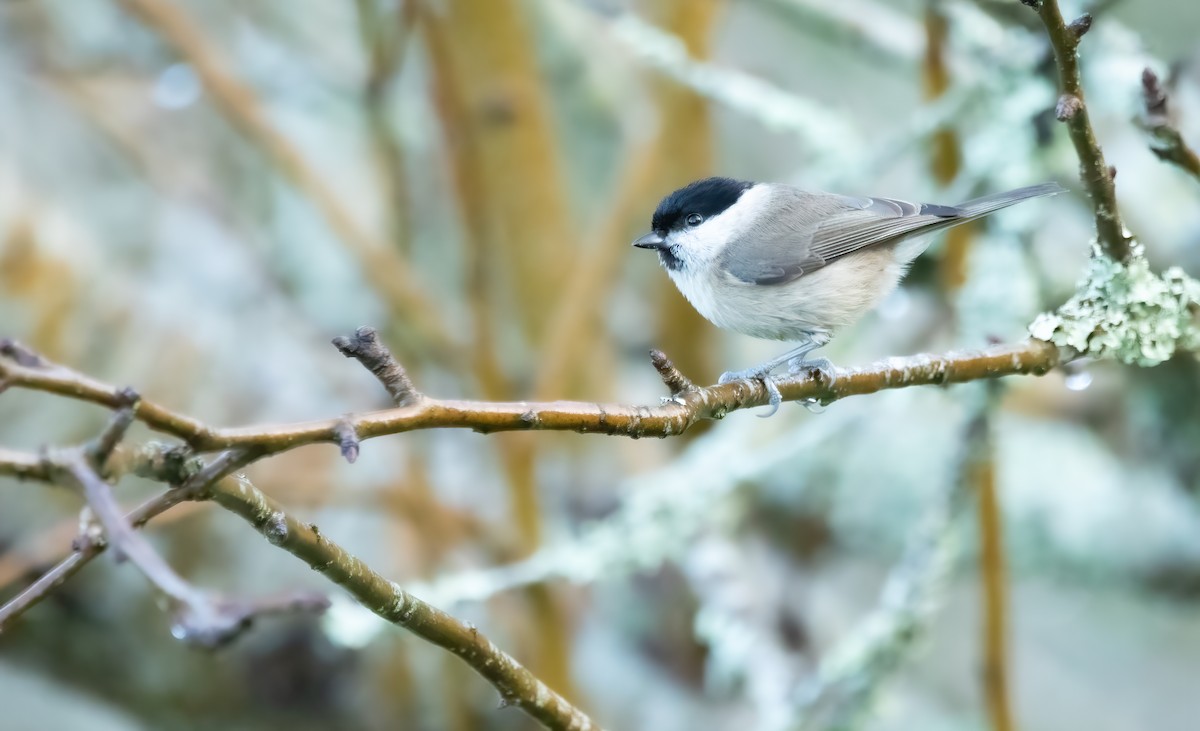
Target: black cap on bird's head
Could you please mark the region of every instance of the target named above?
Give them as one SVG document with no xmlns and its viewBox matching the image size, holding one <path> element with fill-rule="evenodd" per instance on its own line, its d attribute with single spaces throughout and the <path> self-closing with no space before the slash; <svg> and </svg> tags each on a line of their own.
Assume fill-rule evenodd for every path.
<svg viewBox="0 0 1200 731">
<path fill-rule="evenodd" d="M 634 241 L 633 245 L 641 248 L 660 249 L 666 244 L 666 238 L 670 232 L 701 224 L 706 220 L 723 212 L 737 201 L 744 191 L 752 187 L 755 183 L 722 177 L 712 177 L 696 181 L 671 193 L 662 199 L 653 215 L 651 232 Z"/>
</svg>

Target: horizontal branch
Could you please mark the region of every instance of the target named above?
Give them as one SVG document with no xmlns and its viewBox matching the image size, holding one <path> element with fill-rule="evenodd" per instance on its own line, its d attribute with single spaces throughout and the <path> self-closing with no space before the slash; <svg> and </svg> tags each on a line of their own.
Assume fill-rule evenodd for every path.
<svg viewBox="0 0 1200 731">
<path fill-rule="evenodd" d="M 423 429 L 454 428 L 484 432 L 535 430 L 566 431 L 633 437 L 667 437 L 681 433 L 700 420 L 721 418 L 734 411 L 767 405 L 769 396 L 762 382 L 747 380 L 681 391 L 658 406 L 643 406 L 566 401 L 538 402 L 490 402 L 417 397 L 407 406 L 307 422 L 214 429 L 201 422 L 144 399 L 135 405 L 136 418 L 152 429 L 179 437 L 199 453 L 232 448 L 254 450 L 259 457 L 319 442 L 341 444 L 348 426 L 360 440 Z M 889 359 L 859 368 L 837 369 L 832 387 L 810 373 L 776 381 L 784 400 L 831 402 L 851 396 L 910 386 L 955 383 L 1019 374 L 1042 374 L 1071 358 L 1052 345 L 1033 339 L 1021 343 L 936 355 L 926 354 Z M 118 409 L 126 406 L 120 390 L 57 365 L 26 366 L 0 357 L 0 378 L 18 387 L 54 393 Z"/>
</svg>

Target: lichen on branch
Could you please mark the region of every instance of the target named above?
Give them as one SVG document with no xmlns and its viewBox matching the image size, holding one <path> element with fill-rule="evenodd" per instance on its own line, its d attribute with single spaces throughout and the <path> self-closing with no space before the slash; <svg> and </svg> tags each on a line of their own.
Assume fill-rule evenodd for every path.
<svg viewBox="0 0 1200 731">
<path fill-rule="evenodd" d="M 1178 267 L 1171 267 L 1160 275 L 1151 270 L 1140 243 L 1131 242 L 1129 259 L 1125 264 L 1109 258 L 1096 243 L 1084 277 L 1073 296 L 1056 311 L 1039 315 L 1028 328 L 1034 338 L 1072 349 L 1083 355 L 1099 358 L 1113 358 L 1132 365 L 1151 366 L 1164 362 L 1180 350 L 1195 351 L 1200 345 L 1200 282 L 1188 276 Z"/>
</svg>

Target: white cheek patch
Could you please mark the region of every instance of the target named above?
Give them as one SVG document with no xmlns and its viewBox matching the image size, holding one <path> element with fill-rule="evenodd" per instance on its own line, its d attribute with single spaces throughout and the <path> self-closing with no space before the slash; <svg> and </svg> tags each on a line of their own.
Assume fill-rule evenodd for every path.
<svg viewBox="0 0 1200 731">
<path fill-rule="evenodd" d="M 758 183 L 743 192 L 738 201 L 721 213 L 706 220 L 699 227 L 687 228 L 671 234 L 670 242 L 681 246 L 680 258 L 688 262 L 710 262 L 716 259 L 729 241 L 736 238 L 750 227 L 755 213 L 768 210 L 770 187 Z"/>
</svg>

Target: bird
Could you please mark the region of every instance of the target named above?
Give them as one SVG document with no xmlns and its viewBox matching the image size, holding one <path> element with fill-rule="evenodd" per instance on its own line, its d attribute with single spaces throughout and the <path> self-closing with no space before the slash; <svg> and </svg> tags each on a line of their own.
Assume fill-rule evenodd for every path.
<svg viewBox="0 0 1200 731">
<path fill-rule="evenodd" d="M 719 383 L 750 379 L 762 381 L 769 394 L 770 416 L 777 411 L 783 399 L 770 374 L 786 363 L 792 373 L 818 370 L 832 385 L 835 371 L 827 358 L 807 358 L 811 352 L 827 344 L 838 331 L 858 321 L 898 285 L 914 259 L 929 246 L 929 234 L 982 218 L 1022 201 L 1064 192 L 1057 183 L 1049 182 L 985 196 L 954 205 L 916 203 L 898 199 L 805 191 L 787 184 L 711 177 L 693 182 L 664 196 L 653 213 L 650 232 L 634 240 L 634 247 L 656 251 L 663 269 L 692 306 L 715 326 L 762 339 L 794 342 L 794 347 L 778 357 L 754 367 L 722 374 Z"/>
</svg>

